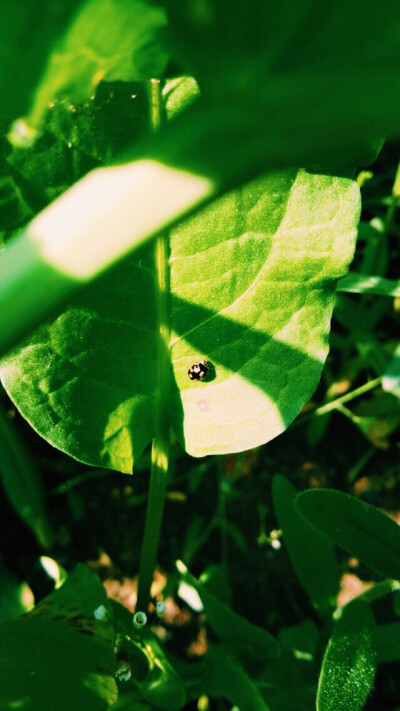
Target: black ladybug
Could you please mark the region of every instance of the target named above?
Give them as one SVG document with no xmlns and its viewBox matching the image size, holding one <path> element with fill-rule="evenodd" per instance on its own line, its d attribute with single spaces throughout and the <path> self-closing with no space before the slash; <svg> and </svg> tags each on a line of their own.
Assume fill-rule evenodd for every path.
<svg viewBox="0 0 400 711">
<path fill-rule="evenodd" d="M 201 380 L 205 379 L 209 372 L 210 371 L 211 363 L 207 361 L 200 361 L 191 365 L 188 371 L 188 375 L 189 379 L 194 380 Z"/>
</svg>

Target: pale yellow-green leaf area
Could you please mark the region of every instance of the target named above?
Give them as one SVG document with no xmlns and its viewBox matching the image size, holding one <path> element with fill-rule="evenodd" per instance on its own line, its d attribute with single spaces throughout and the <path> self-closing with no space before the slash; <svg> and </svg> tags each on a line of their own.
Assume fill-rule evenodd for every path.
<svg viewBox="0 0 400 711">
<path fill-rule="evenodd" d="M 289 425 L 316 387 L 328 350 L 328 340 L 336 280 L 347 271 L 354 249 L 359 208 L 358 187 L 349 179 L 291 171 L 271 174 L 231 194 L 180 226 L 171 236 L 171 280 L 173 297 L 171 350 L 175 377 L 182 402 L 176 402 L 175 419 L 183 417 L 183 426 L 176 424 L 188 452 L 194 456 L 239 451 L 259 445 L 275 437 Z M 191 381 L 186 372 L 192 363 L 204 359 L 212 363 L 213 373 L 203 381 Z"/>
</svg>

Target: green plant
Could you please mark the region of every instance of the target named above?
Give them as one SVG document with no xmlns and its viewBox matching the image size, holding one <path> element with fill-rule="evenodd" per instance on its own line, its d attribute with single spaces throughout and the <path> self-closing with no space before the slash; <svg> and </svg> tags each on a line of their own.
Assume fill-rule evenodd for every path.
<svg viewBox="0 0 400 711">
<path fill-rule="evenodd" d="M 83 463 L 131 474 L 151 442 L 151 479 L 139 570 L 138 611 L 147 611 L 159 543 L 170 458 L 170 430 L 185 451 L 196 457 L 241 452 L 268 442 L 287 429 L 316 390 L 326 357 L 336 292 L 362 294 L 357 304 L 344 295 L 338 298 L 335 317 L 375 376 L 339 398 L 329 397 L 310 417 L 309 439 L 318 442 L 328 413 L 338 409 L 368 436 L 379 417 L 376 407 L 366 414 L 348 411 L 344 403 L 383 384 L 396 428 L 399 422 L 397 359 L 395 348 L 383 349 L 371 332 L 385 312 L 384 298 L 370 308 L 369 294 L 398 296 L 399 284 L 387 271 L 388 259 L 366 229 L 362 264 L 347 274 L 355 246 L 360 210 L 359 186 L 354 169 L 375 159 L 384 137 L 398 136 L 399 100 L 394 88 L 399 51 L 395 28 L 400 9 L 388 0 L 379 6 L 340 2 L 328 9 L 306 1 L 279 7 L 255 0 L 244 6 L 225 2 L 165 2 L 165 7 L 142 0 L 88 0 L 64 6 L 50 0 L 32 33 L 27 32 L 36 6 L 27 0 L 17 14 L 9 0 L 1 7 L 4 65 L 14 65 L 18 83 L 5 71 L 1 75 L 0 216 L 4 251 L 0 260 L 1 379 L 14 404 L 38 433 L 54 446 Z M 295 695 L 304 710 L 312 706 L 320 649 L 331 636 L 323 661 L 317 702 L 319 711 L 362 708 L 373 683 L 377 653 L 369 598 L 349 604 L 331 630 L 340 575 L 330 545 L 315 527 L 384 575 L 397 578 L 396 528 L 384 515 L 338 492 L 304 492 L 297 500 L 295 487 L 280 475 L 273 484 L 274 507 L 296 573 L 318 613 L 320 628 L 310 619 L 296 629 L 282 629 L 278 639 L 238 615 L 179 564 L 180 580 L 198 593 L 217 639 L 196 668 L 166 654 L 147 627 L 133 630 L 124 610 L 104 604 L 105 618 L 82 629 L 94 640 L 87 670 L 78 665 L 74 687 L 84 708 L 182 708 L 188 699 L 223 696 L 243 711 L 287 709 Z M 52 602 L 70 594 L 75 578 L 24 620 L 6 623 L 17 666 L 23 635 L 38 637 L 32 626 L 44 614 L 46 655 L 53 658 L 53 634 L 85 623 L 99 608 L 86 572 L 76 572 L 84 597 L 62 616 Z M 24 473 L 36 504 L 25 518 L 43 544 L 52 540 L 34 472 L 16 453 L 15 438 L 5 417 L 3 478 L 10 483 L 14 467 Z M 41 709 L 72 705 L 60 686 L 48 689 L 46 672 L 39 683 L 22 691 L 5 678 L 0 708 L 29 703 Z M 117 702 L 113 673 L 112 630 L 116 630 L 119 678 L 126 691 Z M 392 228 L 399 191 L 397 179 L 381 232 L 387 237 Z M 188 379 L 190 365 L 204 359 L 212 364 L 203 382 Z M 27 69 L 14 43 L 27 35 L 32 61 Z M 104 627 L 107 622 L 107 665 L 97 663 Z M 398 657 L 393 633 L 382 657 Z M 311 666 L 305 673 L 295 645 L 300 644 Z M 377 596 L 396 588 L 396 583 L 382 583 Z M 23 487 L 10 495 L 18 508 Z M 67 648 L 56 657 L 62 670 Z M 338 349 L 346 361 L 347 345 Z"/>
</svg>

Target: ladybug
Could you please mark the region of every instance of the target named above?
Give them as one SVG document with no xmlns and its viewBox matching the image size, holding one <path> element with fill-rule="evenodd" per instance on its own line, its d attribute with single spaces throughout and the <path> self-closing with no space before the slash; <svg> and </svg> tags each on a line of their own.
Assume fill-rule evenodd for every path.
<svg viewBox="0 0 400 711">
<path fill-rule="evenodd" d="M 203 360 L 205 361 L 199 361 L 191 365 L 188 371 L 188 375 L 189 379 L 194 380 L 201 380 L 205 379 L 208 374 L 210 370 L 211 364 L 210 362 Z"/>
</svg>

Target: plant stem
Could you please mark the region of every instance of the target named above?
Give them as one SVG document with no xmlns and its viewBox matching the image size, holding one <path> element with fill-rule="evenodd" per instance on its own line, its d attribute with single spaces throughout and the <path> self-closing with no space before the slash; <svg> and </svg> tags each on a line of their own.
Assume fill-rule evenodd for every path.
<svg viewBox="0 0 400 711">
<path fill-rule="evenodd" d="M 157 277 L 157 303 L 158 317 L 157 340 L 157 363 L 156 367 L 157 383 L 155 431 L 152 446 L 151 475 L 143 541 L 140 556 L 138 591 L 136 610 L 147 611 L 150 598 L 150 591 L 157 559 L 165 499 L 169 459 L 169 423 L 168 418 L 170 387 L 170 360 L 168 343 L 170 339 L 169 316 L 169 242 L 167 233 L 162 233 L 155 239 L 155 262 Z M 162 113 L 160 82 L 156 80 L 150 80 L 150 97 L 151 125 L 154 131 L 159 129 Z"/>
<path fill-rule="evenodd" d="M 354 598 L 344 605 L 338 607 L 334 614 L 334 618 L 337 619 L 340 617 L 342 611 L 346 606 L 351 605 L 354 600 L 363 601 L 370 604 L 383 597 L 394 592 L 400 591 L 400 582 L 398 581 L 389 579 L 375 584 L 370 588 L 361 593 L 355 598 Z"/>
<path fill-rule="evenodd" d="M 312 412 L 301 417 L 294 423 L 293 428 L 309 421 L 315 418 L 326 414 L 334 410 L 339 409 L 341 405 L 354 399 L 368 392 L 381 384 L 382 376 L 380 376 L 371 381 L 370 381 L 356 389 L 316 409 Z"/>
</svg>

